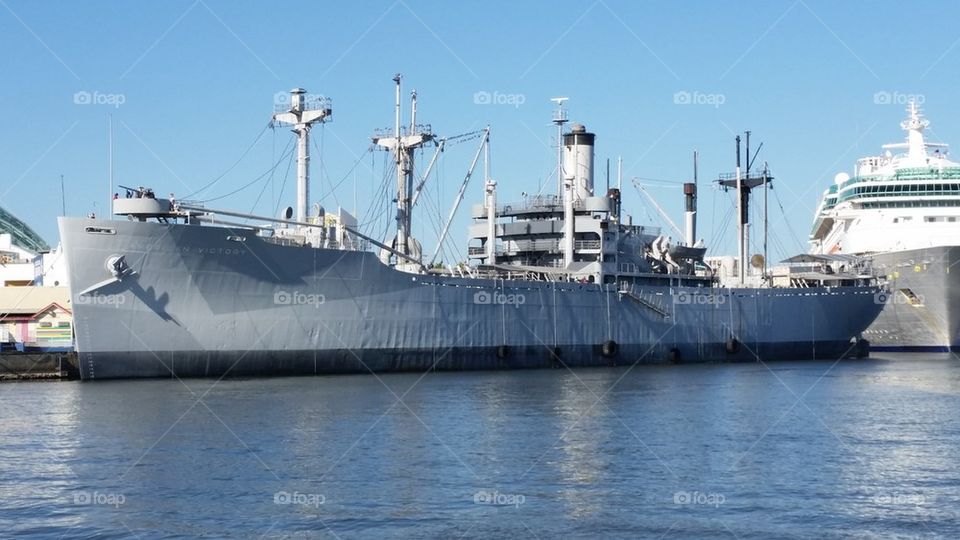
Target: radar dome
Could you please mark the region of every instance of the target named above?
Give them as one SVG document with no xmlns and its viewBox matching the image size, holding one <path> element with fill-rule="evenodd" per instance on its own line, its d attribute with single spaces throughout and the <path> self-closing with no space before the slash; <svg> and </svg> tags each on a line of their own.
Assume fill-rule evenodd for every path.
<svg viewBox="0 0 960 540">
<path fill-rule="evenodd" d="M 850 176 L 846 173 L 842 172 L 836 175 L 834 179 L 835 184 L 839 185 L 849 180 Z"/>
</svg>

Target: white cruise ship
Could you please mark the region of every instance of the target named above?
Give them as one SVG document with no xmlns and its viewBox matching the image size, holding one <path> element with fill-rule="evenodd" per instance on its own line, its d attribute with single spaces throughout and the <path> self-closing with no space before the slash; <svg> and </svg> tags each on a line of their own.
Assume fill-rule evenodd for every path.
<svg viewBox="0 0 960 540">
<path fill-rule="evenodd" d="M 900 124 L 907 134 L 906 142 L 883 145 L 883 155 L 859 158 L 852 176 L 845 173 L 836 175 L 834 184 L 823 193 L 810 236 L 811 252 L 820 255 L 848 254 L 870 256 L 876 271 L 887 276 L 891 291 L 877 300 L 887 303 L 882 314 L 865 334 L 876 349 L 905 350 L 956 350 L 960 345 L 960 197 L 960 163 L 949 160 L 947 144 L 926 142 L 924 132 L 931 123 L 922 116 L 916 103 L 910 103 L 907 118 Z"/>
</svg>

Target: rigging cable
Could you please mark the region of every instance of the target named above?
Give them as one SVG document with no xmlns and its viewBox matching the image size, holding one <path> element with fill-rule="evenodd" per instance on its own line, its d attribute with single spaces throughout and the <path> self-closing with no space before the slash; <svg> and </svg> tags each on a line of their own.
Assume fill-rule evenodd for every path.
<svg viewBox="0 0 960 540">
<path fill-rule="evenodd" d="M 800 238 L 795 231 L 790 223 L 790 220 L 786 219 L 786 213 L 783 207 L 782 203 L 776 190 L 770 190 L 774 192 L 776 200 L 787 227 L 790 232 L 792 237 L 799 247 L 800 252 L 805 251 L 803 244 L 800 240 Z"/>
<path fill-rule="evenodd" d="M 277 199 L 276 206 L 274 211 L 274 215 L 279 215 L 279 210 L 287 182 L 290 173 L 290 169 L 294 160 L 291 157 L 287 164 L 287 169 L 286 169 L 280 191 L 277 195 Z"/>
<path fill-rule="evenodd" d="M 211 187 L 228 174 L 241 162 L 260 140 L 267 129 L 273 129 L 273 121 L 267 123 L 251 144 L 231 166 L 227 170 L 199 189 L 184 197 L 183 200 L 189 199 Z"/>
<path fill-rule="evenodd" d="M 292 144 L 291 147 L 272 167 L 250 182 L 240 187 L 235 190 L 220 196 L 198 201 L 204 203 L 219 200 L 237 193 L 251 186 L 264 178 L 274 170 L 292 150 Z"/>
</svg>

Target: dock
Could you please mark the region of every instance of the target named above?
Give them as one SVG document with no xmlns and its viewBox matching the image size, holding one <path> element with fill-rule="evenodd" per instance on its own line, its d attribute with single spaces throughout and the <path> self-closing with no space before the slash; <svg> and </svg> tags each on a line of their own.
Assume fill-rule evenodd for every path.
<svg viewBox="0 0 960 540">
<path fill-rule="evenodd" d="M 0 383 L 9 381 L 44 380 L 54 381 L 79 379 L 78 358 L 76 352 L 40 353 L 5 352 L 0 355 Z"/>
</svg>

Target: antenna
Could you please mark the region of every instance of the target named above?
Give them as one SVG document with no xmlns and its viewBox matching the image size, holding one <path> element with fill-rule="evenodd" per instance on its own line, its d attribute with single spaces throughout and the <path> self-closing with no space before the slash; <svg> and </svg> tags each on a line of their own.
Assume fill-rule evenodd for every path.
<svg viewBox="0 0 960 540">
<path fill-rule="evenodd" d="M 65 196 L 64 181 L 64 177 L 62 173 L 60 176 L 61 198 L 62 204 L 62 208 L 61 217 L 65 217 L 66 214 L 65 209 Z"/>
<path fill-rule="evenodd" d="M 609 192 L 610 186 L 610 160 L 608 157 L 606 160 L 606 191 Z"/>
<path fill-rule="evenodd" d="M 745 132 L 745 157 L 746 155 L 745 163 L 746 167 L 745 172 L 745 176 L 749 177 L 750 168 L 752 163 L 751 155 L 750 150 L 750 137 L 751 131 L 747 130 Z"/>
</svg>

